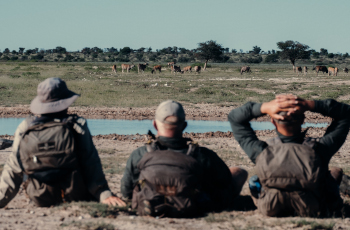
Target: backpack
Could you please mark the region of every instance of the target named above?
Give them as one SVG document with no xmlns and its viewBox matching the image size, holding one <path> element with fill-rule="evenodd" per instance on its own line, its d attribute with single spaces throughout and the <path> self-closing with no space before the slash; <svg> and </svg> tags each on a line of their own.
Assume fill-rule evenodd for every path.
<svg viewBox="0 0 350 230">
<path fill-rule="evenodd" d="M 262 185 L 263 189 L 259 198 L 258 209 L 264 214 L 271 216 L 296 214 L 302 216 L 309 216 L 316 215 L 320 210 L 322 195 L 322 189 L 324 185 L 326 172 L 322 167 L 321 160 L 314 151 L 315 139 L 307 138 L 302 144 L 292 143 L 284 143 L 277 137 L 267 141 L 268 145 L 256 159 L 256 171 Z"/>
<path fill-rule="evenodd" d="M 137 209 L 139 215 L 161 216 L 174 217 L 187 217 L 196 215 L 197 211 L 196 196 L 200 187 L 200 177 L 202 173 L 200 165 L 192 155 L 199 150 L 196 144 L 190 143 L 186 154 L 169 149 L 167 150 L 160 150 L 157 142 L 153 142 L 146 145 L 147 151 L 140 161 L 137 166 L 140 171 L 139 182 L 135 187 L 133 191 L 132 208 Z"/>
<path fill-rule="evenodd" d="M 80 171 L 78 159 L 76 152 L 75 137 L 75 133 L 73 126 L 75 123 L 75 117 L 71 116 L 63 120 L 57 119 L 46 121 L 41 118 L 36 119 L 30 123 L 28 129 L 22 134 L 17 153 L 17 158 L 20 166 L 28 179 L 25 183 L 25 188 L 28 195 L 38 206 L 50 206 L 64 201 L 81 200 L 88 199 L 89 196 Z"/>
</svg>

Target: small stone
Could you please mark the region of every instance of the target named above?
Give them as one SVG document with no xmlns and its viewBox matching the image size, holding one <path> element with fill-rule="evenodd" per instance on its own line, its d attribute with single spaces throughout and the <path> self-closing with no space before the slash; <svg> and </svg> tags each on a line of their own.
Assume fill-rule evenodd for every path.
<svg viewBox="0 0 350 230">
<path fill-rule="evenodd" d="M 79 216 L 78 219 L 81 219 L 79 220 L 83 219 L 83 216 Z"/>
<path fill-rule="evenodd" d="M 129 219 L 135 219 L 135 216 L 130 216 Z"/>
<path fill-rule="evenodd" d="M 34 214 L 35 212 L 34 211 L 30 211 L 30 214 Z"/>
<path fill-rule="evenodd" d="M 66 218 L 62 217 L 58 220 L 60 221 L 64 221 L 64 219 Z"/>
<path fill-rule="evenodd" d="M 169 222 L 170 224 L 174 224 L 176 222 L 174 220 L 170 220 Z"/>
</svg>

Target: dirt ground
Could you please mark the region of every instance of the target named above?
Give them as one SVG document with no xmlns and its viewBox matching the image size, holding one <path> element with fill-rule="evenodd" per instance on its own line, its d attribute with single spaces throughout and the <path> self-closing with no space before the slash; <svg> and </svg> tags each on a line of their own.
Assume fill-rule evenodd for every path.
<svg viewBox="0 0 350 230">
<path fill-rule="evenodd" d="M 146 108 L 128 108 L 118 107 L 114 108 L 102 107 L 97 108 L 83 107 L 70 107 L 68 112 L 72 114 L 76 114 L 84 117 L 88 119 L 116 119 L 139 120 L 143 120 L 147 119 L 152 120 L 157 106 Z M 205 120 L 226 121 L 228 113 L 238 106 L 218 106 L 210 104 L 184 104 L 185 111 L 187 120 Z M 32 114 L 31 113 L 28 105 L 22 105 L 24 106 L 10 107 L 4 107 L 0 106 L 0 117 L 26 117 Z M 330 122 L 331 119 L 316 113 L 307 112 L 305 122 L 311 122 L 315 123 L 320 122 Z M 264 116 L 257 119 L 257 121 L 268 121 L 270 117 Z"/>
<path fill-rule="evenodd" d="M 22 189 L 14 199 L 4 209 L 0 209 L 0 229 L 140 229 L 199 229 L 203 230 L 210 229 L 350 229 L 350 219 L 349 204 L 349 199 L 345 197 L 345 210 L 342 217 L 318 218 L 302 218 L 298 217 L 278 218 L 268 218 L 261 215 L 255 208 L 249 195 L 249 189 L 247 183 L 243 187 L 241 195 L 230 209 L 217 213 L 209 213 L 205 216 L 192 219 L 182 219 L 139 217 L 130 211 L 120 211 L 114 209 L 108 213 L 104 208 L 106 216 L 98 213 L 102 208 L 95 203 L 87 204 L 82 202 L 67 204 L 49 208 L 37 208 L 26 197 Z M 93 140 L 99 152 L 108 182 L 112 191 L 120 196 L 120 181 L 128 157 L 134 149 L 143 145 L 147 137 L 143 135 L 121 135 L 111 134 L 94 136 Z M 201 134 L 184 134 L 192 138 L 202 146 L 212 149 L 225 161 L 228 166 L 239 166 L 247 169 L 251 177 L 254 173 L 254 166 L 232 136 L 231 132 L 224 133 L 217 132 Z M 91 108 L 73 108 L 68 111 L 89 118 L 107 118 L 152 119 L 155 108 L 144 109 L 140 108 L 118 108 L 114 109 L 102 108 L 95 109 Z M 204 104 L 186 108 L 187 119 L 226 120 L 228 112 L 235 107 L 221 107 Z M 350 136 L 345 143 L 332 159 L 331 166 L 342 167 L 346 173 L 350 173 Z M 29 115 L 28 105 L 17 107 L 0 107 L 0 117 L 21 117 Z M 330 121 L 330 119 L 311 113 L 307 113 L 307 122 L 321 122 Z M 310 128 L 306 134 L 313 137 L 321 137 L 324 133 L 326 128 Z M 265 140 L 275 135 L 275 131 L 257 131 L 258 138 Z M 8 156 L 11 152 L 11 148 L 0 151 L 0 165 L 4 165 Z M 0 138 L 13 139 L 13 136 L 0 136 Z M 258 120 L 268 120 L 267 116 Z"/>
</svg>

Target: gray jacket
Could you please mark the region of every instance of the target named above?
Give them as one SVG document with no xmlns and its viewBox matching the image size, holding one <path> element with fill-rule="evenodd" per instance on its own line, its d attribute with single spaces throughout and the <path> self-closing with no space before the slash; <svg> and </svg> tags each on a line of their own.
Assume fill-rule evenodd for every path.
<svg viewBox="0 0 350 230">
<path fill-rule="evenodd" d="M 77 133 L 75 141 L 78 150 L 77 154 L 80 160 L 82 173 L 89 191 L 97 200 L 102 201 L 111 196 L 112 194 L 109 188 L 103 172 L 101 162 L 96 149 L 92 141 L 92 138 L 85 119 L 79 116 L 73 128 Z M 20 186 L 23 181 L 23 173 L 17 159 L 17 151 L 22 134 L 27 129 L 29 124 L 34 118 L 30 118 L 25 120 L 18 126 L 14 136 L 13 148 L 11 154 L 10 154 L 4 167 L 2 173 L 0 180 L 0 208 L 5 207 L 16 195 L 19 190 Z"/>
</svg>

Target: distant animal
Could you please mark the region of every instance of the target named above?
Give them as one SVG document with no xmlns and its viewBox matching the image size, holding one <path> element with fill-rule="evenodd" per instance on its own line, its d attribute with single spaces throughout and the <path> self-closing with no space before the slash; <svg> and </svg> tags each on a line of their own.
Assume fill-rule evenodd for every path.
<svg viewBox="0 0 350 230">
<path fill-rule="evenodd" d="M 182 73 L 188 72 L 192 72 L 192 66 L 187 66 L 183 68 Z"/>
<path fill-rule="evenodd" d="M 171 68 L 171 72 L 174 73 L 178 73 L 176 72 L 184 73 L 180 71 L 182 70 L 181 69 L 180 66 L 178 66 L 172 65 Z"/>
<path fill-rule="evenodd" d="M 326 66 L 316 66 L 311 70 L 315 70 L 317 74 L 318 77 L 318 72 L 321 72 L 319 71 L 323 72 L 324 75 L 325 72 L 328 73 L 328 70 Z"/>
<path fill-rule="evenodd" d="M 345 67 L 343 70 L 345 74 L 346 73 L 348 76 L 349 69 Z"/>
<path fill-rule="evenodd" d="M 133 64 L 131 65 L 127 64 L 123 64 L 121 65 L 122 71 L 123 73 L 125 69 L 128 73 L 133 67 L 134 69 L 135 65 Z"/>
<path fill-rule="evenodd" d="M 335 72 L 335 68 L 331 67 L 328 67 L 328 76 L 333 75 L 334 77 Z"/>
<path fill-rule="evenodd" d="M 117 67 L 118 66 L 114 65 L 112 67 L 112 72 L 116 72 L 115 73 L 117 72 Z"/>
<path fill-rule="evenodd" d="M 246 73 L 251 72 L 251 70 L 249 66 L 245 66 L 241 67 L 241 72 L 240 70 L 242 76 L 243 71 L 244 72 L 248 72 Z"/>
<path fill-rule="evenodd" d="M 143 64 L 138 64 L 138 74 L 140 71 L 140 69 L 143 73 L 146 68 L 148 64 L 149 63 L 145 63 Z"/>
<path fill-rule="evenodd" d="M 306 66 L 303 67 L 304 73 L 304 75 L 307 75 L 308 69 L 308 67 Z"/>
<path fill-rule="evenodd" d="M 159 70 L 159 73 L 161 73 L 161 65 L 157 65 L 155 66 L 154 66 L 151 72 L 152 74 L 158 70 Z"/>
<path fill-rule="evenodd" d="M 175 62 L 168 62 L 167 65 L 169 66 L 171 66 L 177 63 Z"/>
<path fill-rule="evenodd" d="M 295 68 L 297 72 L 299 77 L 299 73 L 300 75 L 302 72 L 302 67 L 298 66 L 296 67 Z"/>
<path fill-rule="evenodd" d="M 201 69 L 201 66 L 194 66 L 194 70 L 196 73 L 200 73 Z"/>
<path fill-rule="evenodd" d="M 339 70 L 337 67 L 333 68 L 335 69 L 334 74 L 336 77 Z"/>
</svg>

